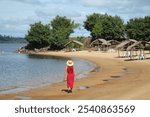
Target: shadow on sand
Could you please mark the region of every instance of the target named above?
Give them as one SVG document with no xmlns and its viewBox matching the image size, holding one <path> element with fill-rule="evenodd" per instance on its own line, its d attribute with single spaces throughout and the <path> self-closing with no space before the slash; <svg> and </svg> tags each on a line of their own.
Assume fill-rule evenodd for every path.
<svg viewBox="0 0 150 117">
<path fill-rule="evenodd" d="M 68 89 L 63 89 L 60 91 L 68 93 Z"/>
</svg>

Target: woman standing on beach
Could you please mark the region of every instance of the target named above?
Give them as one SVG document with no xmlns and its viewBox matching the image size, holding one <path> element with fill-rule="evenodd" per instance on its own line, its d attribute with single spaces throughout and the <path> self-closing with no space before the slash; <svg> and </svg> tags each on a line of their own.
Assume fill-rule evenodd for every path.
<svg viewBox="0 0 150 117">
<path fill-rule="evenodd" d="M 74 66 L 73 65 L 74 65 L 74 62 L 72 60 L 68 60 L 66 63 L 68 65 L 66 66 L 66 73 L 65 73 L 66 74 L 65 77 L 66 79 L 65 80 L 67 80 L 67 88 L 68 88 L 68 93 L 72 93 L 72 90 L 74 86 L 74 76 L 75 76 L 75 73 L 74 73 Z M 66 73 L 67 73 L 67 74 Z"/>
</svg>

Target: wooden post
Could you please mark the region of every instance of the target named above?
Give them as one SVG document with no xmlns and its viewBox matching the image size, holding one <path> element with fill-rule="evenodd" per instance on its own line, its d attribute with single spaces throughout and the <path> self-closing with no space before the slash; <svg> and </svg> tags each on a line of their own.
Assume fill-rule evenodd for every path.
<svg viewBox="0 0 150 117">
<path fill-rule="evenodd" d="M 119 50 L 121 49 L 118 49 L 118 57 L 120 57 L 120 53 Z"/>
<path fill-rule="evenodd" d="M 130 59 L 132 59 L 132 48 L 130 51 Z"/>
<path fill-rule="evenodd" d="M 143 50 L 143 55 L 145 59 L 146 57 L 145 54 L 146 56 L 144 49 Z"/>
<path fill-rule="evenodd" d="M 141 57 L 142 54 L 141 49 L 140 47 L 140 53 L 139 57 Z"/>
</svg>

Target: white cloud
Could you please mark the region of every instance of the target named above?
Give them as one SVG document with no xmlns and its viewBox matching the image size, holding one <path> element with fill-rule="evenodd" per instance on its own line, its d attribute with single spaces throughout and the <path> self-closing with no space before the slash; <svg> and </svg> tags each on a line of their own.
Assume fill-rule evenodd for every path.
<svg viewBox="0 0 150 117">
<path fill-rule="evenodd" d="M 35 22 L 36 22 L 36 20 L 29 17 L 25 19 L 23 18 L 24 19 L 20 18 L 1 18 L 0 21 L 0 28 L 1 26 L 0 30 L 0 34 L 7 35 L 5 34 L 9 35 L 20 36 L 24 36 L 27 32 L 29 28 L 29 25 Z"/>
<path fill-rule="evenodd" d="M 86 19 L 86 16 L 95 13 L 103 13 L 101 14 L 107 13 L 111 15 L 117 15 L 119 16 L 126 21 L 130 19 L 131 18 L 138 17 L 142 17 L 148 15 L 150 15 L 150 0 L 0 0 L 0 9 L 1 7 L 0 14 L 0 34 L 7 34 L 16 36 L 21 35 L 25 35 L 28 29 L 29 29 L 29 25 L 36 22 L 41 21 L 44 23 L 49 23 L 56 15 L 65 16 L 66 16 L 72 20 L 83 25 L 83 21 L 87 20 Z M 84 30 L 76 30 L 76 34 L 77 33 L 82 35 L 85 31 L 86 35 L 88 33 Z"/>
<path fill-rule="evenodd" d="M 40 5 L 40 6 L 45 4 L 41 1 L 39 0 L 0 0 L 3 1 L 12 2 L 16 2 L 25 4 L 36 5 Z"/>
<path fill-rule="evenodd" d="M 96 8 L 100 11 L 104 11 L 109 14 L 118 15 L 124 18 L 125 20 L 128 17 L 132 18 L 135 17 L 139 17 L 147 15 L 150 15 L 150 1 L 148 0 L 82 0 L 82 4 L 87 7 L 92 7 Z"/>
<path fill-rule="evenodd" d="M 41 9 L 37 9 L 35 12 L 35 13 L 38 17 L 45 18 L 49 18 L 57 16 L 55 15 L 70 17 L 71 18 L 76 17 L 80 17 L 81 15 L 79 12 L 72 10 L 69 11 L 60 7 L 61 8 L 52 8 L 45 10 Z"/>
<path fill-rule="evenodd" d="M 112 7 L 117 6 L 121 4 L 125 4 L 123 5 L 128 4 L 129 1 L 127 0 L 112 0 L 114 1 L 110 0 L 82 0 L 84 5 L 86 6 L 97 7 Z"/>
<path fill-rule="evenodd" d="M 138 6 L 136 7 L 142 6 L 142 7 L 146 5 L 147 6 L 148 5 L 149 6 L 150 5 L 150 1 L 148 0 L 141 0 L 143 1 L 139 0 L 82 0 L 82 3 L 87 6 L 96 7 L 108 7 L 109 10 L 109 7 L 120 7 L 121 6 L 125 7 L 134 6 Z"/>
</svg>

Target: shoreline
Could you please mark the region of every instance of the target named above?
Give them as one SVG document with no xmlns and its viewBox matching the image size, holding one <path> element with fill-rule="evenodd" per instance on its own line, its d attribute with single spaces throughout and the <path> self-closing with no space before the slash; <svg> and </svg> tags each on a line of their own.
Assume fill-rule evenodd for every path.
<svg viewBox="0 0 150 117">
<path fill-rule="evenodd" d="M 75 57 L 87 60 L 95 63 L 99 66 L 101 67 L 100 71 L 95 72 L 90 72 L 90 74 L 85 78 L 78 80 L 75 81 L 75 87 L 72 94 L 69 94 L 61 90 L 66 89 L 66 83 L 64 82 L 56 84 L 52 86 L 48 86 L 26 92 L 14 94 L 6 95 L 0 95 L 0 99 L 41 99 L 39 100 L 48 99 L 53 99 L 51 100 L 58 99 L 64 100 L 69 99 L 78 100 L 87 99 L 91 100 L 96 99 L 150 99 L 150 92 L 149 75 L 150 69 L 149 71 L 150 64 L 146 63 L 150 61 L 149 60 L 143 61 L 126 61 L 125 62 L 123 58 L 115 58 L 117 55 L 117 53 L 104 53 L 97 51 L 90 52 L 86 51 L 83 51 L 79 52 L 43 52 L 37 53 L 38 55 L 53 56 L 74 57 Z M 23 98 L 18 98 L 18 96 L 22 97 Z M 145 90 L 140 90 L 143 89 Z"/>
<path fill-rule="evenodd" d="M 97 65 L 89 61 L 82 59 L 77 58 L 75 57 L 71 58 L 60 56 L 61 57 L 51 56 L 40 55 L 38 54 L 33 53 L 31 54 L 27 54 L 27 56 L 29 56 L 37 58 L 43 58 L 43 57 L 48 59 L 52 59 L 50 58 L 55 59 L 55 58 L 58 59 L 64 59 L 66 61 L 69 59 L 73 59 L 74 61 L 78 63 L 79 61 L 82 65 L 82 61 L 84 65 L 85 64 L 88 68 L 86 70 L 88 71 L 81 72 L 83 71 L 78 72 L 76 76 L 77 80 L 78 78 L 79 80 L 84 78 L 90 74 L 90 72 L 95 71 L 96 71 L 97 67 Z M 16 86 L 8 88 L 4 88 L 0 90 L 0 95 L 15 94 L 16 94 L 24 92 L 29 92 L 30 90 L 34 90 L 48 86 L 51 86 L 64 82 L 62 79 L 63 79 L 62 77 L 60 81 L 50 82 L 48 82 L 42 83 L 37 86 L 33 85 L 32 87 L 32 85 L 28 86 Z"/>
</svg>

